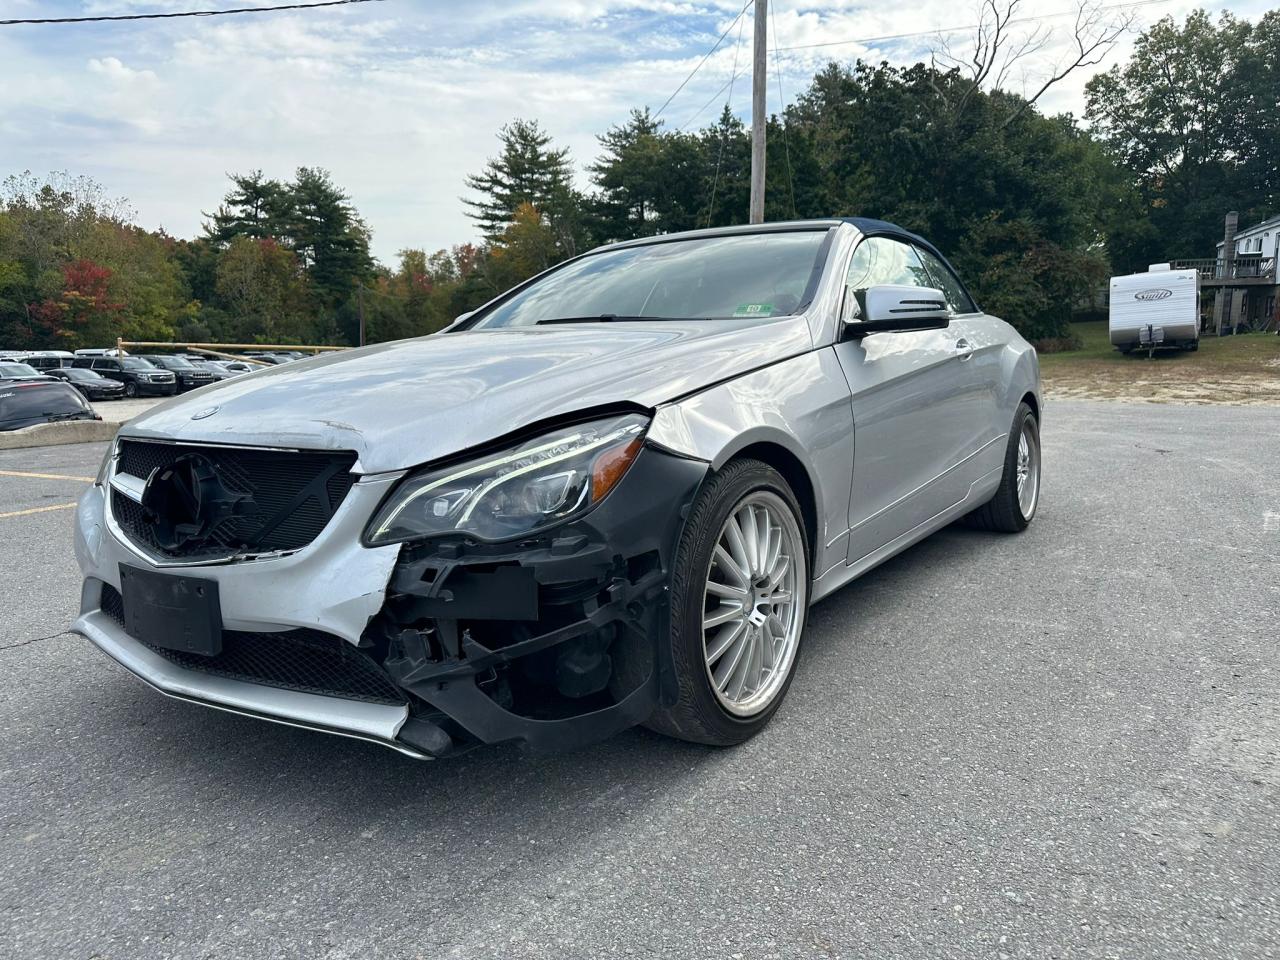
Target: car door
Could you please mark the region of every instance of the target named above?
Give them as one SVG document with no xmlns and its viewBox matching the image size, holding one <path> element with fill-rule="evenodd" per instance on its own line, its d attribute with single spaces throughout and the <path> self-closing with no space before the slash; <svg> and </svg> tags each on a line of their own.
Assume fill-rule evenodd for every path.
<svg viewBox="0 0 1280 960">
<path fill-rule="evenodd" d="M 1005 445 L 1010 427 L 1000 407 L 1001 352 L 1006 340 L 999 323 L 979 310 L 958 277 L 942 259 L 924 247 L 916 248 L 934 286 L 942 291 L 953 313 L 948 330 L 954 341 L 959 370 L 956 394 L 951 402 L 956 406 L 958 428 L 966 432 L 967 457 L 958 471 L 968 484 L 976 481 L 991 470 L 1002 468 Z"/>
<path fill-rule="evenodd" d="M 125 382 L 126 378 L 120 368 L 119 361 L 110 359 L 94 360 L 90 368 L 104 377 L 115 380 L 122 383 Z"/>
<path fill-rule="evenodd" d="M 957 402 L 964 391 L 956 334 L 949 329 L 879 333 L 838 342 L 834 348 L 851 391 L 855 434 L 855 455 L 849 511 L 850 531 L 848 562 L 854 563 L 963 499 L 967 485 L 957 481 L 954 468 L 964 457 L 971 432 L 965 426 L 966 412 Z M 846 277 L 845 297 L 855 297 L 861 306 L 867 287 L 880 284 L 934 285 L 914 246 L 894 237 L 865 237 L 854 251 Z"/>
</svg>

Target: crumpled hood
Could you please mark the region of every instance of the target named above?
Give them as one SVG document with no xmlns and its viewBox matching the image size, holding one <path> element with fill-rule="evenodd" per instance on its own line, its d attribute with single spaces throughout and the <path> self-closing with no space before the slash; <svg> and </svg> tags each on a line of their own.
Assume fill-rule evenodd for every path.
<svg viewBox="0 0 1280 960">
<path fill-rule="evenodd" d="M 209 386 L 163 403 L 125 425 L 121 435 L 193 441 L 357 451 L 359 473 L 373 473 L 407 468 L 457 453 L 547 418 L 609 404 L 631 402 L 649 408 L 733 376 L 811 349 L 811 336 L 804 318 L 782 318 L 768 322 L 720 321 L 589 324 L 457 332 L 380 345 L 284 364 Z"/>
</svg>

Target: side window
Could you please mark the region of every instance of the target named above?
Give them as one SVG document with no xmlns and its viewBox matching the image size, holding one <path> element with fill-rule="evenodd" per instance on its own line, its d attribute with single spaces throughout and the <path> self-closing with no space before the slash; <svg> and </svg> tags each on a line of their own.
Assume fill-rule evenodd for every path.
<svg viewBox="0 0 1280 960">
<path fill-rule="evenodd" d="M 927 287 L 932 285 L 928 274 L 915 249 L 910 245 L 885 237 L 870 237 L 863 240 L 855 250 L 846 279 L 846 288 L 856 297 L 860 310 L 865 310 L 865 292 L 868 287 L 884 284 L 906 285 Z"/>
<path fill-rule="evenodd" d="M 930 285 L 942 290 L 950 308 L 957 314 L 964 314 L 976 312 L 976 307 L 955 275 L 944 262 L 927 250 L 919 249 L 918 252 L 933 280 Z"/>
</svg>

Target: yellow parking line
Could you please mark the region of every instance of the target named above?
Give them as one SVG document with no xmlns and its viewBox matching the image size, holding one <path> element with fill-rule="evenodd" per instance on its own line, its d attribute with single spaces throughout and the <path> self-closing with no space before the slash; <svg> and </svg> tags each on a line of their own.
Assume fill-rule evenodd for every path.
<svg viewBox="0 0 1280 960">
<path fill-rule="evenodd" d="M 4 519 L 24 516 L 59 510 L 74 508 L 77 503 L 64 503 L 9 512 L 0 513 L 0 519 Z"/>
<path fill-rule="evenodd" d="M 93 483 L 95 478 L 69 475 L 43 473 L 0 470 L 0 476 L 39 479 L 64 480 Z"/>
</svg>

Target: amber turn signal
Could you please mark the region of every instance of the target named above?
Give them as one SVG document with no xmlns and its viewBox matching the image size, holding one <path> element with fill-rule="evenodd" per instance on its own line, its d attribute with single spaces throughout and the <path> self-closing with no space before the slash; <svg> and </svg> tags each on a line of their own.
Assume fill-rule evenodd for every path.
<svg viewBox="0 0 1280 960">
<path fill-rule="evenodd" d="M 622 478 L 638 454 L 643 444 L 642 438 L 634 438 L 625 443 L 617 445 L 604 451 L 595 460 L 592 467 L 591 503 L 595 503 L 604 498 Z"/>
</svg>

